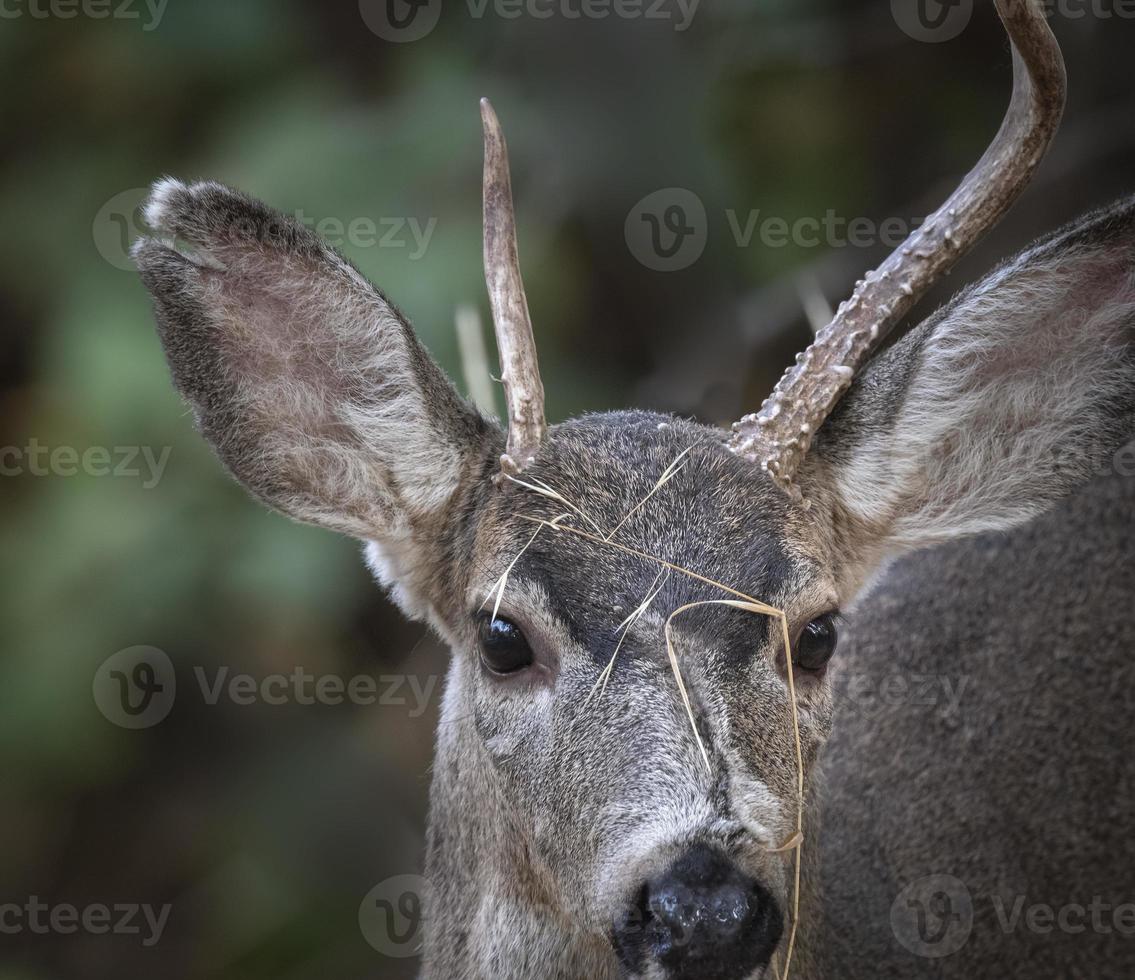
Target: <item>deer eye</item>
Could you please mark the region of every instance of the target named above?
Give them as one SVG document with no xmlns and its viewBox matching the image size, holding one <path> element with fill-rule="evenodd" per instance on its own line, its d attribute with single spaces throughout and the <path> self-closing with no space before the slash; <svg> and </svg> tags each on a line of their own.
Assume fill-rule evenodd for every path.
<svg viewBox="0 0 1135 980">
<path fill-rule="evenodd" d="M 488 670 L 497 674 L 509 674 L 519 671 L 532 665 L 534 658 L 531 648 L 521 629 L 514 623 L 504 617 L 485 614 L 479 618 L 478 625 L 480 653 L 482 661 Z"/>
<path fill-rule="evenodd" d="M 806 625 L 797 640 L 794 651 L 793 661 L 795 666 L 808 671 L 819 671 L 828 663 L 835 651 L 838 639 L 837 616 L 833 613 L 828 613 L 814 619 Z"/>
</svg>

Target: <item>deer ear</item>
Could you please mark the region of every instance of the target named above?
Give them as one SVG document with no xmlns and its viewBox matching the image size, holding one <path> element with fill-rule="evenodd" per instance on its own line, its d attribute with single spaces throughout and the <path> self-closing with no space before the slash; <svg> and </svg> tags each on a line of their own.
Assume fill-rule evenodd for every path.
<svg viewBox="0 0 1135 980">
<path fill-rule="evenodd" d="M 857 555 L 866 572 L 879 558 L 965 534 L 1010 527 L 1030 518 L 1097 472 L 1130 437 L 1135 397 L 1135 205 L 1135 199 L 1088 217 L 1030 248 L 961 295 L 869 364 L 816 437 L 801 475 L 804 494 L 830 502 L 843 550 Z"/>
<path fill-rule="evenodd" d="M 215 183 L 184 184 L 168 179 L 156 184 L 144 213 L 156 236 L 137 242 L 133 256 L 155 304 L 158 328 L 176 386 L 192 406 L 199 427 L 229 470 L 257 497 L 286 515 L 398 549 L 436 524 L 460 485 L 504 444 L 497 429 L 466 404 L 414 336 L 402 315 L 343 258 L 302 225 L 246 196 Z"/>
</svg>

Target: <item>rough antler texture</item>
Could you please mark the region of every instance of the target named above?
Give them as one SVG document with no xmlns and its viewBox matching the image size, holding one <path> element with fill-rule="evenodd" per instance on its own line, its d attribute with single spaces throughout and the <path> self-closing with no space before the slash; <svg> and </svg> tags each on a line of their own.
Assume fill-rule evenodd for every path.
<svg viewBox="0 0 1135 980">
<path fill-rule="evenodd" d="M 859 282 L 851 298 L 840 306 L 836 316 L 783 376 L 758 413 L 734 423 L 729 449 L 760 464 L 786 491 L 799 496 L 792 480 L 813 436 L 879 343 L 936 281 L 997 222 L 1026 187 L 1055 135 L 1064 107 L 1066 84 L 1063 56 L 1044 18 L 1041 0 L 996 0 L 996 7 L 1013 45 L 1014 87 L 1011 103 L 999 132 L 981 159 L 943 206 L 933 214 L 882 265 Z"/>
<path fill-rule="evenodd" d="M 524 469 L 535 455 L 546 434 L 544 398 L 531 322 L 519 266 L 507 147 L 495 112 L 487 99 L 482 99 L 481 108 L 484 133 L 484 180 L 483 184 L 484 232 L 484 267 L 498 348 L 508 419 L 508 436 L 506 452 L 501 458 L 502 470 L 507 474 L 515 474 Z"/>
</svg>

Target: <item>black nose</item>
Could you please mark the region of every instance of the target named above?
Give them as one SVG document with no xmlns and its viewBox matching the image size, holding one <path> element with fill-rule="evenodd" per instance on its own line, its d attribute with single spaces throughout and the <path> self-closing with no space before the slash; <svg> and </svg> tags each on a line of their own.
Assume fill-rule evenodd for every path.
<svg viewBox="0 0 1135 980">
<path fill-rule="evenodd" d="M 635 904 L 616 919 L 613 937 L 616 950 L 625 967 L 633 974 L 643 974 L 652 962 L 661 965 L 668 980 L 740 980 L 768 962 L 782 935 L 782 914 L 768 891 L 714 848 L 698 844 L 682 853 L 663 873 L 648 881 L 640 891 Z"/>
</svg>

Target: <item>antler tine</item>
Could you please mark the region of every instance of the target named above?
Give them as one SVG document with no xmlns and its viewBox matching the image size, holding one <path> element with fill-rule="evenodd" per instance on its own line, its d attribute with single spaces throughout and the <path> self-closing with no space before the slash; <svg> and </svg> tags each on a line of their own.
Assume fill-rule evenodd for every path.
<svg viewBox="0 0 1135 980">
<path fill-rule="evenodd" d="M 853 377 L 892 328 L 903 318 L 933 283 L 946 273 L 1003 215 L 1024 190 L 1053 139 L 1063 112 L 1066 89 L 1065 69 L 1060 49 L 1046 22 L 1040 0 L 995 0 L 995 5 L 1013 46 L 1014 87 L 1012 99 L 1000 130 L 982 157 L 942 207 L 932 214 L 879 268 L 865 277 L 812 344 L 784 374 L 758 413 L 735 422 L 728 446 L 733 451 L 760 464 L 793 498 L 800 498 L 793 480 L 815 433 L 851 383 Z"/>
<path fill-rule="evenodd" d="M 507 147 L 495 112 L 487 99 L 481 99 L 481 108 L 484 136 L 483 216 L 484 228 L 484 267 L 498 349 L 508 417 L 508 435 L 506 451 L 501 458 L 502 472 L 516 475 L 531 462 L 546 434 L 547 428 L 544 412 L 544 394 L 528 307 L 519 266 Z"/>
</svg>

